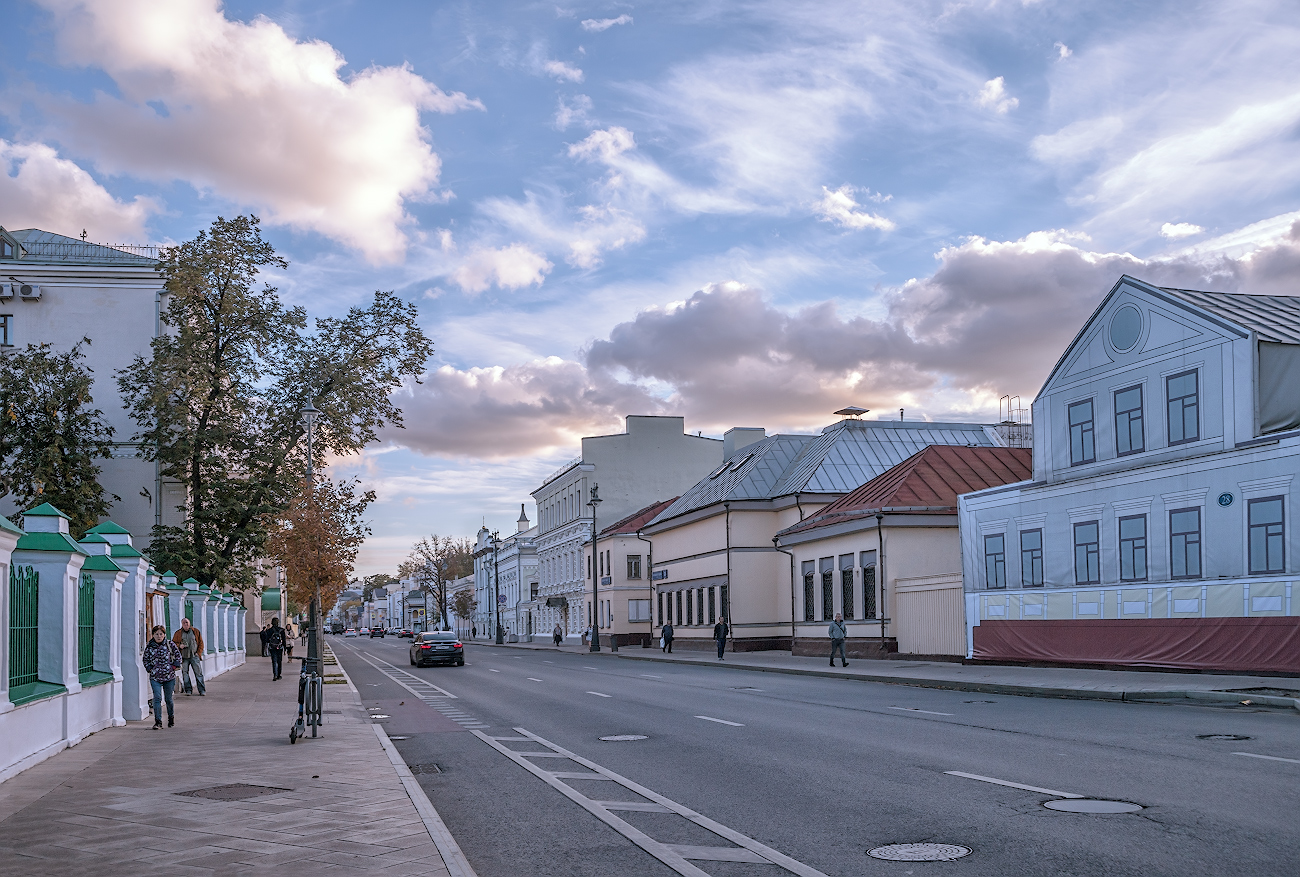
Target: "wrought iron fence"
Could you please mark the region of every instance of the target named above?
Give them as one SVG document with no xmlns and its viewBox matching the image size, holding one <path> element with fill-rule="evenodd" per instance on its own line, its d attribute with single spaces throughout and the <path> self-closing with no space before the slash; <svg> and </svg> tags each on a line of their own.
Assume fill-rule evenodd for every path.
<svg viewBox="0 0 1300 877">
<path fill-rule="evenodd" d="M 95 619 L 95 585 L 93 576 L 88 573 L 82 573 L 78 593 L 78 674 L 86 674 L 93 670 Z"/>
<path fill-rule="evenodd" d="M 11 565 L 10 571 L 9 666 L 9 687 L 12 695 L 13 689 L 36 683 L 38 679 L 38 608 L 39 574 L 30 566 Z"/>
<path fill-rule="evenodd" d="M 98 244 L 86 243 L 42 242 L 29 242 L 22 244 L 22 249 L 28 256 L 46 260 L 54 260 L 74 262 L 119 262 L 139 264 L 145 261 L 157 262 L 159 254 L 159 245 Z"/>
</svg>

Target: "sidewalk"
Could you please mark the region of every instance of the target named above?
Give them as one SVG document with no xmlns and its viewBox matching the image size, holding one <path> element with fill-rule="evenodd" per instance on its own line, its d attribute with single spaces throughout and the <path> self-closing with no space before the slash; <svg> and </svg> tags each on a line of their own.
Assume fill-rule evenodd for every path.
<svg viewBox="0 0 1300 877">
<path fill-rule="evenodd" d="M 1286 694 L 1300 691 L 1300 678 L 1129 670 L 1107 670 L 893 660 L 854 659 L 847 668 L 828 667 L 825 658 L 796 656 L 784 651 L 728 652 L 722 662 L 711 651 L 693 650 L 664 654 L 657 648 L 624 647 L 614 654 L 604 644 L 600 656 L 634 660 L 839 678 L 931 688 L 1010 695 L 1128 701 L 1175 700 L 1235 704 L 1248 699 L 1252 704 L 1300 709 L 1300 694 Z M 557 651 L 550 642 L 505 644 L 498 647 Z M 589 655 L 588 647 L 565 644 L 557 650 Z M 481 639 L 470 644 L 492 645 Z"/>
<path fill-rule="evenodd" d="M 114 877 L 118 875 L 285 875 L 356 874 L 474 877 L 447 831 L 379 726 L 370 724 L 352 683 L 325 685 L 325 722 L 320 736 L 289 745 L 288 731 L 296 715 L 297 677 L 287 665 L 283 681 L 271 682 L 269 660 L 250 656 L 247 663 L 210 682 L 206 698 L 176 696 L 176 728 L 152 730 L 148 721 L 105 730 L 0 785 L 0 874 Z"/>
</svg>

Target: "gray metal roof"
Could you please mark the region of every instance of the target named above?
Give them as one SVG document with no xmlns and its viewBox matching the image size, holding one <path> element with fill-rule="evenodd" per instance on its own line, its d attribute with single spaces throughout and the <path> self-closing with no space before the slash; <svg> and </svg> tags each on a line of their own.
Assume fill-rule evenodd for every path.
<svg viewBox="0 0 1300 877">
<path fill-rule="evenodd" d="M 1162 288 L 1166 292 L 1255 333 L 1260 340 L 1283 343 L 1300 343 L 1300 296 L 1257 295 Z"/>
<path fill-rule="evenodd" d="M 762 500 L 799 493 L 846 494 L 928 446 L 933 444 L 991 447 L 996 445 L 982 424 L 844 420 L 826 428 L 820 435 L 775 435 L 746 446 L 731 456 L 721 468 L 699 482 L 651 522 L 655 523 L 723 501 Z"/>
<path fill-rule="evenodd" d="M 91 243 L 38 229 L 22 229 L 9 232 L 20 244 L 24 252 L 21 262 L 96 265 L 107 265 L 157 266 L 157 246 L 104 245 Z"/>
</svg>

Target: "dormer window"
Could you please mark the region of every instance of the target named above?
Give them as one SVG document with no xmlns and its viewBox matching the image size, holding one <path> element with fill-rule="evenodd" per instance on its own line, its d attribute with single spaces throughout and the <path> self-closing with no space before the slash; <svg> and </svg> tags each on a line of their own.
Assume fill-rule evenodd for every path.
<svg viewBox="0 0 1300 877">
<path fill-rule="evenodd" d="M 17 257 L 16 249 L 13 243 L 5 237 L 0 236 L 0 259 L 13 259 Z"/>
</svg>

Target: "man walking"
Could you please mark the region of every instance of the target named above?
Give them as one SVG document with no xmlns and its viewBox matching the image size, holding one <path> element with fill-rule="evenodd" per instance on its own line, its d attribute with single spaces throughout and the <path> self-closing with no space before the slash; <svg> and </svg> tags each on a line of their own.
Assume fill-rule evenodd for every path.
<svg viewBox="0 0 1300 877">
<path fill-rule="evenodd" d="M 671 622 L 666 622 L 663 626 L 661 635 L 662 641 L 661 651 L 668 653 L 672 653 L 672 647 L 674 632 Z"/>
<path fill-rule="evenodd" d="M 276 617 L 271 620 L 271 625 L 266 634 L 266 643 L 271 659 L 273 674 L 273 681 L 281 679 L 283 651 L 286 642 L 285 631 L 280 625 L 279 619 Z"/>
<path fill-rule="evenodd" d="M 181 620 L 181 628 L 174 633 L 172 640 L 181 653 L 181 676 L 184 694 L 188 696 L 192 694 L 191 669 L 196 683 L 199 696 L 205 696 L 205 684 L 202 668 L 202 663 L 204 652 L 204 641 L 198 628 L 193 626 L 188 617 Z"/>
<path fill-rule="evenodd" d="M 560 624 L 558 622 L 554 628 L 552 634 L 553 640 L 556 647 L 559 647 L 563 638 L 563 632 Z"/>
<path fill-rule="evenodd" d="M 729 629 L 724 620 L 719 619 L 714 628 L 713 634 L 717 648 L 718 657 L 719 661 L 724 659 L 724 652 Z"/>
<path fill-rule="evenodd" d="M 843 667 L 847 667 L 845 645 L 847 633 L 842 614 L 836 613 L 828 629 L 831 641 L 830 666 L 834 666 L 834 659 L 837 649 L 841 657 Z"/>
</svg>

